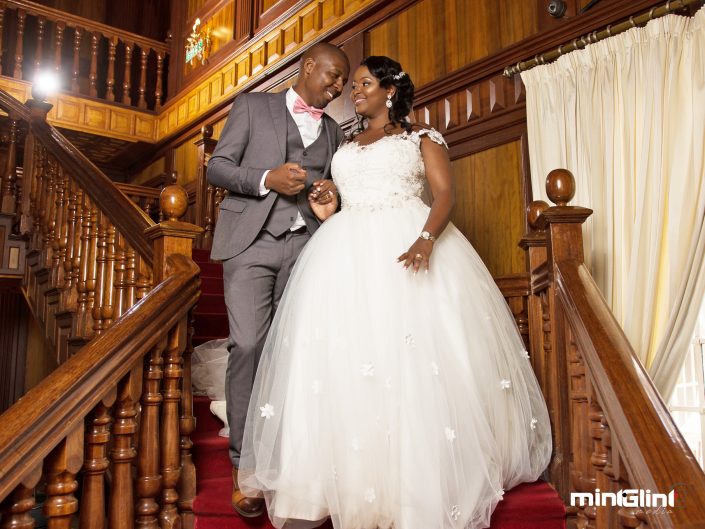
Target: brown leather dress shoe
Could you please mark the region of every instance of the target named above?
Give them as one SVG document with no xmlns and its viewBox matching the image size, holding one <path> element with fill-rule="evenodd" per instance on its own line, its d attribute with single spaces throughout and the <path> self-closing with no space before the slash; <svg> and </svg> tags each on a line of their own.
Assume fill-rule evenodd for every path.
<svg viewBox="0 0 705 529">
<path fill-rule="evenodd" d="M 240 490 L 238 483 L 238 469 L 233 467 L 232 471 L 233 487 L 231 500 L 233 507 L 237 513 L 246 518 L 251 518 L 260 516 L 264 511 L 264 498 L 251 498 L 244 495 Z"/>
</svg>

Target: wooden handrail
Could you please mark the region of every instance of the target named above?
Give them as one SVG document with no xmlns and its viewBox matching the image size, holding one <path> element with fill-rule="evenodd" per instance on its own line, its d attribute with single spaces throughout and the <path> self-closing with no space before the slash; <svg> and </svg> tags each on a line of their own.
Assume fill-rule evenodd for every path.
<svg viewBox="0 0 705 529">
<path fill-rule="evenodd" d="M 106 37 L 116 37 L 122 40 L 136 44 L 147 49 L 152 49 L 158 52 L 169 53 L 170 49 L 168 45 L 162 42 L 120 29 L 95 21 L 88 19 L 63 11 L 55 9 L 27 0 L 0 0 L 0 7 L 6 6 L 12 9 L 23 9 L 29 14 L 37 16 L 43 16 L 50 20 L 59 20 L 72 27 L 80 27 L 91 32 L 95 31 L 100 33 Z"/>
<path fill-rule="evenodd" d="M 705 529 L 705 475 L 678 429 L 667 407 L 628 341 L 584 263 L 582 225 L 593 213 L 591 209 L 567 205 L 575 193 L 575 179 L 569 171 L 558 169 L 551 172 L 546 179 L 547 194 L 555 206 L 539 201 L 532 202 L 527 209 L 527 221 L 532 230 L 521 239 L 521 246 L 528 251 L 531 274 L 531 290 L 527 302 L 529 315 L 530 357 L 545 396 L 551 419 L 554 450 L 549 468 L 550 479 L 568 507 L 569 526 L 615 529 L 628 527 L 668 529 Z M 676 504 L 657 508 L 644 500 L 636 503 L 632 496 L 625 505 L 607 497 L 606 503 L 593 503 L 595 492 L 612 494 L 614 499 L 625 489 L 639 489 L 659 494 L 678 493 Z M 576 493 L 590 498 L 572 502 Z"/>
<path fill-rule="evenodd" d="M 153 251 L 152 244 L 144 234 L 145 230 L 156 224 L 152 219 L 114 185 L 112 181 L 54 127 L 40 119 L 34 119 L 30 109 L 3 90 L 0 90 L 0 107 L 17 115 L 21 120 L 29 123 L 32 132 L 63 166 L 69 169 L 83 190 L 105 213 L 110 220 L 151 268 L 153 261 Z"/>
<path fill-rule="evenodd" d="M 167 258 L 174 272 L 148 294 L 103 334 L 92 341 L 48 376 L 42 383 L 31 390 L 0 417 L 0 498 L 5 498 L 24 478 L 32 469 L 39 465 L 51 450 L 74 429 L 80 426 L 85 417 L 155 344 L 164 339 L 163 332 L 187 314 L 198 298 L 200 285 L 198 278 L 199 269 L 190 259 L 182 255 L 174 255 Z"/>
<path fill-rule="evenodd" d="M 586 266 L 576 259 L 556 263 L 555 278 L 556 290 L 576 343 L 589 369 L 592 382 L 606 416 L 611 417 L 610 428 L 620 444 L 620 452 L 633 479 L 640 487 L 656 492 L 669 492 L 674 485 L 686 481 L 689 487 L 685 509 L 674 509 L 671 519 L 682 523 L 705 522 L 705 475 L 677 427 L 667 407 L 613 315 Z"/>
</svg>

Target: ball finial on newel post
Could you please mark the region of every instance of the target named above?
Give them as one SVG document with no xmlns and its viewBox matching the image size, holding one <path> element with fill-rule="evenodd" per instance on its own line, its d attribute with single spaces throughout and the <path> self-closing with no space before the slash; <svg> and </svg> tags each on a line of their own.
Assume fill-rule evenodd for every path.
<svg viewBox="0 0 705 529">
<path fill-rule="evenodd" d="M 573 198 L 575 194 L 575 179 L 572 173 L 565 169 L 553 169 L 548 175 L 546 179 L 546 188 L 547 194 L 551 201 L 558 206 L 566 206 Z"/>
<path fill-rule="evenodd" d="M 176 184 L 172 184 L 163 188 L 160 195 L 160 207 L 164 217 L 170 221 L 177 221 L 186 213 L 188 206 L 188 195 L 184 188 Z"/>
</svg>

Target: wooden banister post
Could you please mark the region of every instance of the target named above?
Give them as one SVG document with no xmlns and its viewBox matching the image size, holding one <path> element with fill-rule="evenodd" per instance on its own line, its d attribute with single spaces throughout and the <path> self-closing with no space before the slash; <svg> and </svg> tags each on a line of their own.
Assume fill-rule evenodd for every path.
<svg viewBox="0 0 705 529">
<path fill-rule="evenodd" d="M 543 322 L 542 334 L 546 377 L 547 381 L 546 398 L 552 422 L 554 452 L 550 467 L 551 479 L 565 503 L 569 506 L 570 492 L 576 490 L 571 475 L 571 458 L 572 450 L 570 410 L 571 403 L 570 382 L 571 374 L 568 363 L 568 330 L 563 308 L 557 300 L 554 270 L 556 263 L 567 260 L 583 260 L 582 224 L 593 213 L 590 209 L 567 205 L 575 193 L 575 179 L 568 170 L 559 169 L 549 172 L 546 181 L 547 195 L 556 206 L 545 208 L 541 205 L 535 207 L 533 226 L 545 233 L 546 243 L 545 255 L 546 267 L 539 266 L 536 277 L 536 288 L 541 290 L 541 310 Z M 544 258 L 539 250 L 534 250 L 534 257 L 537 261 Z M 534 281 L 532 276 L 532 291 Z"/>
<path fill-rule="evenodd" d="M 196 427 L 193 415 L 190 369 L 191 346 L 188 331 L 190 312 L 170 331 L 167 347 L 164 356 L 162 417 L 160 430 L 162 495 L 159 519 L 161 528 L 181 527 L 187 529 L 193 528 L 192 504 L 195 493 L 195 471 L 190 452 L 191 443 L 190 436 Z M 166 220 L 146 230 L 146 234 L 154 243 L 153 276 L 156 285 L 169 275 L 167 257 L 178 253 L 191 258 L 193 241 L 203 232 L 203 228 L 177 220 L 185 214 L 188 206 L 188 195 L 181 186 L 174 184 L 165 187 L 160 194 L 161 211 Z"/>
<path fill-rule="evenodd" d="M 213 214 L 214 204 L 214 199 L 213 187 L 208 184 L 206 176 L 206 171 L 208 162 L 215 148 L 217 141 L 212 138 L 213 132 L 212 126 L 208 125 L 201 128 L 201 137 L 194 143 L 198 149 L 198 162 L 196 178 L 196 208 L 195 223 L 205 229 L 201 238 L 199 246 L 207 249 L 211 247 L 214 224 L 214 218 Z"/>
</svg>

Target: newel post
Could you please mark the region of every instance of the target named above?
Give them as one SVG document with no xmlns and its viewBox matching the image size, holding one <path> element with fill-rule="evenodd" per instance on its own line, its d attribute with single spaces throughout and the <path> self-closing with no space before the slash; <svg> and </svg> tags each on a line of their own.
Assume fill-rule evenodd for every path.
<svg viewBox="0 0 705 529">
<path fill-rule="evenodd" d="M 19 216 L 19 234 L 26 235 L 31 231 L 33 226 L 38 187 L 38 174 L 36 164 L 39 155 L 36 151 L 40 147 L 35 138 L 30 125 L 26 135 L 24 148 L 22 189 Z M 33 121 L 46 121 L 48 113 L 53 107 L 53 105 L 45 101 L 38 99 L 31 99 L 26 102 L 26 106 L 30 108 Z"/>
<path fill-rule="evenodd" d="M 160 471 L 162 482 L 161 509 L 159 513 L 159 526 L 164 529 L 178 527 L 188 529 L 193 527 L 192 505 L 195 494 L 195 469 L 191 457 L 192 442 L 189 437 L 196 427 L 193 412 L 191 381 L 191 349 L 189 328 L 191 316 L 189 311 L 172 329 L 166 329 L 166 348 L 163 353 L 162 396 L 160 430 Z M 161 191 L 160 202 L 164 221 L 146 230 L 146 235 L 154 242 L 154 265 L 153 272 L 155 285 L 164 280 L 169 274 L 167 259 L 170 255 L 179 254 L 191 257 L 193 242 L 202 232 L 203 228 L 177 220 L 186 213 L 188 205 L 188 195 L 180 185 L 168 185 Z"/>
<path fill-rule="evenodd" d="M 198 164 L 196 178 L 196 206 L 195 223 L 205 229 L 201 239 L 200 247 L 207 249 L 211 248 L 214 225 L 214 187 L 207 182 L 206 173 L 208 163 L 218 141 L 212 138 L 213 132 L 213 128 L 209 125 L 205 125 L 201 130 L 201 137 L 194 143 L 198 149 Z"/>
<path fill-rule="evenodd" d="M 540 244 L 531 244 L 530 238 L 526 242 L 527 247 L 533 248 L 533 257 L 537 266 L 535 277 L 532 269 L 532 293 L 535 285 L 539 297 L 540 308 L 534 307 L 541 314 L 542 324 L 541 334 L 546 398 L 551 418 L 553 431 L 554 451 L 550 467 L 551 478 L 565 503 L 569 505 L 570 492 L 576 490 L 572 481 L 572 465 L 571 408 L 576 405 L 583 405 L 584 394 L 572 387 L 574 364 L 569 357 L 573 354 L 569 346 L 570 333 L 564 313 L 564 309 L 557 296 L 556 272 L 558 263 L 570 260 L 584 261 L 582 225 L 592 213 L 591 209 L 567 205 L 575 194 L 575 180 L 573 175 L 565 169 L 557 169 L 550 172 L 546 179 L 547 196 L 556 205 L 546 208 L 544 204 L 536 204 L 530 214 L 531 225 L 545 238 L 545 248 Z M 545 259 L 545 267 L 540 263 Z"/>
</svg>

